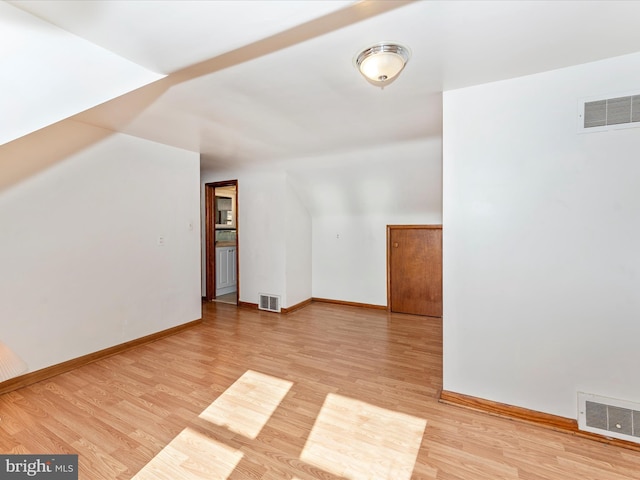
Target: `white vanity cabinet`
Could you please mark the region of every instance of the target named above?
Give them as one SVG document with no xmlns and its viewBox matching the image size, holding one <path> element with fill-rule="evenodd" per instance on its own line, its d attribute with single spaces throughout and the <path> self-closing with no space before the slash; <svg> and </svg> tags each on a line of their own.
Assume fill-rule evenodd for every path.
<svg viewBox="0 0 640 480">
<path fill-rule="evenodd" d="M 237 288 L 236 248 L 235 246 L 216 247 L 216 296 L 218 296 L 230 293 L 235 292 Z"/>
</svg>

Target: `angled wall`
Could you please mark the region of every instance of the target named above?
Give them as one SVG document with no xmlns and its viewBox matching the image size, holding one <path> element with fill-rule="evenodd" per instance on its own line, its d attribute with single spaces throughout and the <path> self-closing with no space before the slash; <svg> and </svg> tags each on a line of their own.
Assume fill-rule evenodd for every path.
<svg viewBox="0 0 640 480">
<path fill-rule="evenodd" d="M 160 79 L 165 76 L 150 71 L 114 53 L 6 2 L 0 2 L 0 38 L 2 67 L 4 74 L 0 76 L 0 104 L 4 113 L 0 117 L 0 145 L 11 141 Z"/>
</svg>

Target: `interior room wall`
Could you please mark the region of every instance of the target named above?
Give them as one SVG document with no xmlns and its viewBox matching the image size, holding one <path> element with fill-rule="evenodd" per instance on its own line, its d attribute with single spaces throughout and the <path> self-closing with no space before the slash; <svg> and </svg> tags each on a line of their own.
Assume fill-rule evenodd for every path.
<svg viewBox="0 0 640 480">
<path fill-rule="evenodd" d="M 268 170 L 258 168 L 202 172 L 202 183 L 238 179 L 239 240 L 240 258 L 240 301 L 258 303 L 258 293 L 281 294 L 283 307 L 290 307 L 311 297 L 324 298 L 386 306 L 386 225 L 391 224 L 442 224 L 442 199 L 441 138 L 431 137 L 324 156 L 284 161 Z M 202 277 L 203 292 L 206 279 Z"/>
<path fill-rule="evenodd" d="M 261 293 L 281 296 L 282 305 L 286 307 L 285 301 L 286 291 L 285 273 L 286 267 L 286 250 L 285 245 L 287 232 L 286 177 L 285 172 L 276 172 L 256 170 L 227 170 L 223 171 L 202 171 L 202 184 L 228 180 L 238 180 L 238 190 L 237 194 L 238 210 L 237 224 L 238 230 L 240 301 L 257 304 Z M 206 282 L 203 264 L 202 290 L 204 293 Z M 202 221 L 204 226 L 204 193 L 202 193 Z M 206 249 L 203 231 L 203 263 Z"/>
<path fill-rule="evenodd" d="M 199 221 L 199 159 L 197 154 L 121 134 L 114 134 L 5 190 L 0 193 L 0 266 L 0 316 L 2 340 L 19 354 L 33 371 L 201 318 Z"/>
<path fill-rule="evenodd" d="M 442 224 L 442 198 L 441 141 L 439 137 L 425 138 L 302 160 L 289 168 L 297 190 L 312 217 L 312 289 L 313 297 L 385 306 L 387 302 L 386 251 L 386 225 L 407 224 Z"/>
<path fill-rule="evenodd" d="M 321 216 L 313 219 L 313 297 L 382 306 L 387 306 L 387 262 L 386 229 L 387 225 L 441 224 L 441 217 L 437 212 L 421 214 L 379 215 L 373 214 L 355 215 Z"/>
<path fill-rule="evenodd" d="M 640 384 L 637 380 L 640 305 L 637 288 L 640 271 L 640 210 L 638 146 L 640 142 L 640 127 L 593 133 L 578 133 L 578 100 L 589 96 L 617 97 L 634 90 L 640 94 L 640 53 L 529 76 L 444 93 L 443 152 L 444 178 L 444 389 L 576 419 L 577 391 L 640 402 Z"/>
<path fill-rule="evenodd" d="M 312 298 L 312 221 L 309 213 L 291 183 L 291 179 L 287 175 L 286 182 L 285 198 L 286 212 L 286 232 L 285 237 L 286 259 L 286 307 L 291 307 Z"/>
</svg>

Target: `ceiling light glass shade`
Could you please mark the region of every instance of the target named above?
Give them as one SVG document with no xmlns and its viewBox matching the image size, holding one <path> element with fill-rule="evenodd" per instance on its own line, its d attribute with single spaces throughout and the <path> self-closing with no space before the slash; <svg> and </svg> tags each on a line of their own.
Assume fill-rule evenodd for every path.
<svg viewBox="0 0 640 480">
<path fill-rule="evenodd" d="M 28 368 L 26 363 L 14 352 L 8 347 L 4 343 L 0 342 L 0 382 L 2 382 L 26 372 Z"/>
<path fill-rule="evenodd" d="M 366 79 L 374 85 L 383 87 L 391 83 L 399 74 L 403 70 L 411 55 L 410 50 L 406 47 L 398 44 L 388 43 L 379 43 L 368 48 L 357 55 L 354 60 L 355 65 Z"/>
</svg>

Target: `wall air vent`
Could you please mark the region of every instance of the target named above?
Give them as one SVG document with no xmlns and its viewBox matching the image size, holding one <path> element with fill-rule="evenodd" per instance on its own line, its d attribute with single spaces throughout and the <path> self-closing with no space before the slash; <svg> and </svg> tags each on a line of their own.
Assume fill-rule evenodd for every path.
<svg viewBox="0 0 640 480">
<path fill-rule="evenodd" d="M 259 302 L 258 309 L 262 310 L 274 312 L 280 312 L 281 310 L 280 301 L 280 297 L 275 295 L 265 294 L 259 294 Z"/>
<path fill-rule="evenodd" d="M 617 96 L 612 98 L 588 99 L 584 99 L 579 102 L 579 129 L 581 132 L 600 131 L 617 128 L 640 127 L 640 93 L 624 96 Z"/>
<path fill-rule="evenodd" d="M 579 429 L 609 437 L 640 443 L 640 404 L 627 401 L 619 400 L 578 392 L 578 423 Z"/>
</svg>

